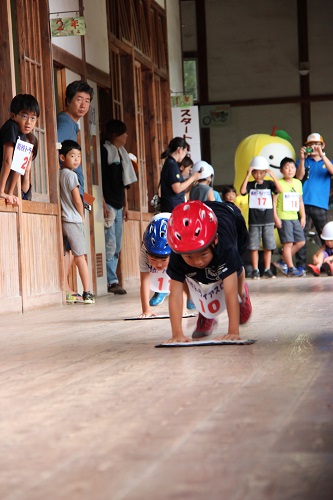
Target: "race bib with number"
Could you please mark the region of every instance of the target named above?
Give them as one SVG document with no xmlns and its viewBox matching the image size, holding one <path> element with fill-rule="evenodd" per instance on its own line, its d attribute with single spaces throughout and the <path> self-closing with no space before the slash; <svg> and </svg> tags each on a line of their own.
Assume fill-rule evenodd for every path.
<svg viewBox="0 0 333 500">
<path fill-rule="evenodd" d="M 273 208 L 271 190 L 267 189 L 251 189 L 249 193 L 249 208 L 254 209 L 259 209 L 263 210 L 267 209 L 271 209 Z"/>
<path fill-rule="evenodd" d="M 18 139 L 15 146 L 11 167 L 11 170 L 18 172 L 22 175 L 24 175 L 26 171 L 33 148 L 33 144 Z"/>
<path fill-rule="evenodd" d="M 170 292 L 170 278 L 166 272 L 166 268 L 162 271 L 158 271 L 155 269 L 150 271 L 150 289 L 155 292 L 159 292 L 168 293 Z"/>
<path fill-rule="evenodd" d="M 299 193 L 293 192 L 287 192 L 283 193 L 283 211 L 293 211 L 298 212 L 299 210 L 299 201 L 300 197 Z"/>
<path fill-rule="evenodd" d="M 193 301 L 198 311 L 206 318 L 212 319 L 221 314 L 226 308 L 224 289 L 222 279 L 211 284 L 205 284 L 199 283 L 192 279 L 193 278 L 186 277 L 186 281 L 188 285 L 192 301 Z"/>
</svg>

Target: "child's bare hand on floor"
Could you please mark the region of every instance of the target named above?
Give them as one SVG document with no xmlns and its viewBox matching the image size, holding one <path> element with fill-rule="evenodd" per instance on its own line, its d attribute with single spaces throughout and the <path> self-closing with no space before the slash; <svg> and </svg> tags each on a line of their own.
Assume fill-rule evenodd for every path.
<svg viewBox="0 0 333 500">
<path fill-rule="evenodd" d="M 154 313 L 147 312 L 145 313 L 141 313 L 139 317 L 142 318 L 152 317 L 156 317 L 156 314 Z"/>
<path fill-rule="evenodd" d="M 192 339 L 184 335 L 180 337 L 173 337 L 165 342 L 163 343 L 167 344 L 171 343 L 186 342 L 192 342 Z"/>
<path fill-rule="evenodd" d="M 227 335 L 222 335 L 214 338 L 214 340 L 232 340 L 230 341 L 237 340 L 241 340 L 239 334 L 225 334 Z"/>
</svg>

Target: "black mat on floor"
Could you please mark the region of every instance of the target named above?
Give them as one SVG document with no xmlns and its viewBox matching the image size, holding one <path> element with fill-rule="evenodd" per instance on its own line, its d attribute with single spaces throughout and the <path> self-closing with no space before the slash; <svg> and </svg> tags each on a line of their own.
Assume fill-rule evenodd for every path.
<svg viewBox="0 0 333 500">
<path fill-rule="evenodd" d="M 125 321 L 130 321 L 145 320 L 164 319 L 168 319 L 171 317 L 167 314 L 160 314 L 160 315 L 145 317 L 136 316 L 132 317 L 124 318 Z M 195 313 L 188 313 L 188 314 L 181 316 L 184 318 L 188 318 L 197 316 L 197 314 Z"/>
<path fill-rule="evenodd" d="M 244 340 L 231 341 L 229 340 L 207 340 L 188 342 L 163 343 L 155 346 L 156 348 L 181 347 L 205 346 L 236 345 L 248 345 L 253 344 L 257 341 L 253 339 L 246 339 Z"/>
</svg>

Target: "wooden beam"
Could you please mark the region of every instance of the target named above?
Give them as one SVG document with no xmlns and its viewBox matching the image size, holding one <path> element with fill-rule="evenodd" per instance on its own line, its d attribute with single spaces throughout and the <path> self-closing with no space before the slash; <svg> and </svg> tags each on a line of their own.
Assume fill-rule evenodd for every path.
<svg viewBox="0 0 333 500">
<path fill-rule="evenodd" d="M 198 70 L 199 88 L 199 97 L 201 105 L 209 100 L 208 85 L 208 76 L 207 53 L 207 44 L 206 21 L 205 0 L 196 0 L 196 20 L 197 42 L 198 65 L 199 71 Z M 210 132 L 210 128 L 202 128 L 200 132 L 201 136 L 201 157 L 211 163 L 211 155 Z"/>
<path fill-rule="evenodd" d="M 48 179 L 49 185 L 50 203 L 37 203 L 29 202 L 23 203 L 22 211 L 29 211 L 29 208 L 47 213 L 57 214 L 57 240 L 59 260 L 59 285 L 60 290 L 65 290 L 64 275 L 63 244 L 60 197 L 59 172 L 59 160 L 56 148 L 57 137 L 55 123 L 56 125 L 56 111 L 54 105 L 45 105 L 45 121 L 47 128 L 47 147 L 48 169 Z M 43 49 L 42 60 L 43 66 L 44 88 L 44 103 L 53 103 L 55 94 L 53 78 L 53 61 L 50 53 L 51 47 L 51 38 L 49 21 L 45 23 L 41 22 L 41 42 Z M 49 19 L 49 4 L 48 0 L 41 0 L 39 7 L 41 20 Z"/>
<path fill-rule="evenodd" d="M 308 36 L 307 4 L 307 1 L 301 0 L 297 0 L 297 15 L 298 37 L 299 64 L 309 63 Z M 311 109 L 310 102 L 307 100 L 310 95 L 310 80 L 309 73 L 304 75 L 300 74 L 300 91 L 302 99 L 301 104 L 301 123 L 302 135 L 303 141 L 311 132 Z"/>
<path fill-rule="evenodd" d="M 1 85 L 0 108 L 0 112 L 2 123 L 9 117 L 9 105 L 13 97 L 11 73 L 10 48 L 9 28 L 10 29 L 8 19 L 7 2 L 3 0 L 0 4 L 0 77 Z"/>
<path fill-rule="evenodd" d="M 64 66 L 74 72 L 82 76 L 86 73 L 86 78 L 97 83 L 100 86 L 106 88 L 111 88 L 111 80 L 110 75 L 88 63 L 87 62 L 84 69 L 84 64 L 81 59 L 73 55 L 61 48 L 53 44 L 52 47 L 53 58 L 54 62 L 59 65 Z"/>
<path fill-rule="evenodd" d="M 254 99 L 234 100 L 214 101 L 200 102 L 201 105 L 217 105 L 228 104 L 233 107 L 257 106 L 264 105 L 268 105 L 291 104 L 295 103 L 298 104 L 303 103 L 320 102 L 333 101 L 333 94 L 324 94 L 320 95 L 295 96 L 289 96 L 273 98 Z"/>
</svg>

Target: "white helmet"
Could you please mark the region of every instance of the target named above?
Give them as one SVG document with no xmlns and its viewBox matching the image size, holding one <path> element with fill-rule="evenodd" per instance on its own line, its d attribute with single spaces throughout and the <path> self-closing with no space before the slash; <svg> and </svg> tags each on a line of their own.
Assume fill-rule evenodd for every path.
<svg viewBox="0 0 333 500">
<path fill-rule="evenodd" d="M 324 141 L 322 136 L 318 133 L 312 133 L 307 137 L 306 144 L 307 144 L 311 142 L 322 142 L 320 143 L 324 144 Z"/>
<path fill-rule="evenodd" d="M 250 166 L 254 168 L 256 170 L 265 170 L 269 169 L 269 165 L 267 159 L 263 156 L 255 156 L 252 160 L 250 164 Z"/>
<path fill-rule="evenodd" d="M 333 240 L 333 221 L 329 222 L 324 226 L 321 236 L 321 238 L 324 240 Z"/>
<path fill-rule="evenodd" d="M 192 168 L 192 173 L 201 171 L 202 174 L 201 179 L 206 179 L 211 176 L 213 177 L 214 175 L 214 170 L 212 166 L 208 163 L 205 161 L 199 161 L 195 163 Z"/>
</svg>

